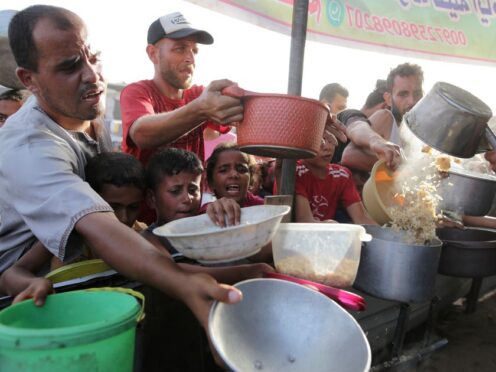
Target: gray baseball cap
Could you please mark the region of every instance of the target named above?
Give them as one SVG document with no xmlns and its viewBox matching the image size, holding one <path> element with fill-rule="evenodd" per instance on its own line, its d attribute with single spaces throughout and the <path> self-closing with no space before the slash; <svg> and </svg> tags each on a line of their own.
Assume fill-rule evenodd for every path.
<svg viewBox="0 0 496 372">
<path fill-rule="evenodd" d="M 203 44 L 212 44 L 214 40 L 212 36 L 206 31 L 195 29 L 185 18 L 180 12 L 175 12 L 163 16 L 154 21 L 149 28 L 147 38 L 148 44 L 154 44 L 163 38 L 178 39 L 194 35 L 197 39 L 197 42 Z"/>
</svg>

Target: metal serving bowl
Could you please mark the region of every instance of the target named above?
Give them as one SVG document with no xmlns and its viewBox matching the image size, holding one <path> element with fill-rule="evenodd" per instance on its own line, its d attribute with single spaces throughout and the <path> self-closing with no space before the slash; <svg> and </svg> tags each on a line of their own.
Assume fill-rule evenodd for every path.
<svg viewBox="0 0 496 372">
<path fill-rule="evenodd" d="M 314 372 L 327 371 L 351 372 L 368 371 L 371 363 L 371 352 L 366 336 L 354 318 L 333 301 L 316 291 L 298 284 L 276 279 L 254 279 L 241 282 L 235 285 L 243 292 L 243 299 L 240 303 L 233 305 L 216 302 L 211 308 L 208 329 L 212 342 L 228 369 L 236 371 L 310 371 Z"/>
</svg>

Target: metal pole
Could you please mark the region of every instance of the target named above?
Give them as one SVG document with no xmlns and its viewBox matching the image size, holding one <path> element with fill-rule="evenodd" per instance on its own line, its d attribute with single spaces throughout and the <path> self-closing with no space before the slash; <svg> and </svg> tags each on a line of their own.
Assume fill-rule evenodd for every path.
<svg viewBox="0 0 496 372">
<path fill-rule="evenodd" d="M 308 0 L 295 0 L 293 8 L 292 33 L 291 39 L 290 60 L 288 86 L 288 94 L 297 96 L 301 95 L 304 56 L 306 37 L 308 13 Z M 279 190 L 279 194 L 286 195 L 293 195 L 295 186 L 295 175 L 296 161 L 292 159 L 284 159 L 282 164 L 281 177 L 281 184 Z"/>
</svg>

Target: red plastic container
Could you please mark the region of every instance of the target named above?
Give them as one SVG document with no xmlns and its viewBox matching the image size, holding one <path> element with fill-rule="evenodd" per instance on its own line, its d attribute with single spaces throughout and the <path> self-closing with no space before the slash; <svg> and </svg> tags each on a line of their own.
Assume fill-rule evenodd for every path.
<svg viewBox="0 0 496 372">
<path fill-rule="evenodd" d="M 235 85 L 223 89 L 222 94 L 242 99 L 244 106 L 244 117 L 237 129 L 237 142 L 243 151 L 256 155 L 270 157 L 298 159 L 308 158 L 316 156 L 321 144 L 326 122 L 329 117 L 330 112 L 328 107 L 319 101 L 302 97 L 279 94 L 266 94 L 250 92 Z"/>
</svg>

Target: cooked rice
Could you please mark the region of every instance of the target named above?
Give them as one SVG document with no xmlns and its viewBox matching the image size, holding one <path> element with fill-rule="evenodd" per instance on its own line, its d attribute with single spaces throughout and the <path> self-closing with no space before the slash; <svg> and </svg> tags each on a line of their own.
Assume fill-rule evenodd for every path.
<svg viewBox="0 0 496 372">
<path fill-rule="evenodd" d="M 277 271 L 281 273 L 335 287 L 342 288 L 349 287 L 353 282 L 357 268 L 357 262 L 350 259 L 343 259 L 330 264 L 328 268 L 324 270 L 320 270 L 308 259 L 302 256 L 295 255 L 293 256 L 289 256 L 275 262 Z"/>
<path fill-rule="evenodd" d="M 437 188 L 440 178 L 437 171 L 438 164 L 427 155 L 427 156 L 417 161 L 404 164 L 396 179 L 396 184 L 398 205 L 391 206 L 388 211 L 392 219 L 392 227 L 397 230 L 405 232 L 405 243 L 412 244 L 422 245 L 427 244 L 436 237 L 436 223 L 440 217 L 436 213 L 440 198 L 437 192 Z"/>
</svg>

